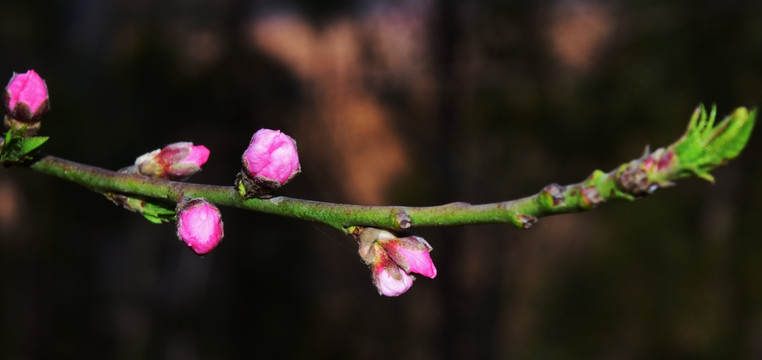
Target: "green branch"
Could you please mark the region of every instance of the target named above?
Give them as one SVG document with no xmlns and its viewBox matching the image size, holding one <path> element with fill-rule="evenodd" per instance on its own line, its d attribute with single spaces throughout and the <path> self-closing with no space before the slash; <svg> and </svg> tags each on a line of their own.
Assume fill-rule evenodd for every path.
<svg viewBox="0 0 762 360">
<path fill-rule="evenodd" d="M 418 226 L 441 226 L 492 223 L 508 223 L 521 228 L 528 228 L 543 216 L 589 210 L 608 200 L 633 200 L 651 193 L 663 187 L 671 186 L 675 180 L 692 175 L 712 181 L 709 171 L 737 157 L 748 141 L 755 121 L 755 112 L 740 107 L 715 127 L 715 107 L 708 115 L 701 105 L 693 114 L 685 134 L 673 144 L 652 152 L 648 151 L 639 158 L 626 163 L 607 173 L 597 169 L 583 182 L 565 186 L 554 184 L 548 185 L 535 195 L 516 200 L 476 205 L 457 203 L 427 207 L 382 206 L 364 206 L 321 202 L 285 197 L 242 199 L 234 187 L 177 182 L 111 171 L 50 156 L 38 157 L 29 162 L 20 162 L 30 169 L 79 184 L 106 195 L 110 198 L 129 198 L 171 210 L 182 198 L 204 198 L 217 205 L 234 207 L 321 223 L 349 233 L 359 225 L 392 230 L 402 230 Z M 137 206 L 132 202 L 129 208 L 142 212 L 145 207 Z"/>
</svg>

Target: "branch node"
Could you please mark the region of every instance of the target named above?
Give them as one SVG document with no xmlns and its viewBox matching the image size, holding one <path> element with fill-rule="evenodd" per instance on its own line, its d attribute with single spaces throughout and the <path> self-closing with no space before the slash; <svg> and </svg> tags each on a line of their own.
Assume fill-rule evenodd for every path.
<svg viewBox="0 0 762 360">
<path fill-rule="evenodd" d="M 618 171 L 618 175 L 616 178 L 619 187 L 629 194 L 637 196 L 643 196 L 649 194 L 649 189 L 650 185 L 647 172 L 640 166 L 640 162 L 634 161 L 624 166 Z"/>
<path fill-rule="evenodd" d="M 412 225 L 412 220 L 408 213 L 404 210 L 397 210 L 395 213 L 395 220 L 398 227 L 402 229 L 407 229 L 411 227 Z"/>
<path fill-rule="evenodd" d="M 540 194 L 540 202 L 543 207 L 547 208 L 551 208 L 565 205 L 565 197 L 563 193 L 564 187 L 556 183 L 553 183 L 548 185 L 543 188 Z"/>
<path fill-rule="evenodd" d="M 535 217 L 530 215 L 524 214 L 520 214 L 516 217 L 519 224 L 523 229 L 527 229 L 531 228 L 534 224 L 538 222 L 538 218 Z"/>
<path fill-rule="evenodd" d="M 585 186 L 581 188 L 581 193 L 582 207 L 588 209 L 593 208 L 604 201 L 600 194 L 599 190 L 594 186 Z"/>
</svg>

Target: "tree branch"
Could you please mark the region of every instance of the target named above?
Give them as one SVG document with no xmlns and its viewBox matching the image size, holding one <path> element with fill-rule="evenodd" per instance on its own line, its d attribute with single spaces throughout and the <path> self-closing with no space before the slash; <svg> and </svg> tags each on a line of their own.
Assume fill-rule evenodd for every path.
<svg viewBox="0 0 762 360">
<path fill-rule="evenodd" d="M 525 229 L 537 222 L 540 217 L 556 214 L 577 212 L 591 209 L 608 200 L 632 200 L 652 193 L 661 188 L 671 186 L 675 180 L 689 176 L 695 176 L 713 181 L 709 171 L 736 157 L 747 143 L 754 125 L 756 112 L 739 108 L 714 127 L 715 108 L 708 115 L 701 105 L 694 112 L 685 134 L 673 144 L 652 152 L 647 150 L 641 157 L 624 164 L 607 173 L 596 170 L 583 182 L 565 186 L 550 184 L 534 195 L 520 199 L 479 205 L 456 203 L 426 207 L 382 206 L 366 206 L 321 202 L 285 197 L 243 199 L 233 186 L 218 186 L 171 181 L 111 171 L 51 156 L 39 156 L 28 162 L 18 163 L 33 170 L 79 184 L 108 196 L 116 194 L 159 204 L 171 209 L 184 198 L 204 198 L 217 205 L 234 207 L 326 224 L 349 234 L 358 226 L 402 230 L 422 226 L 440 226 L 493 223 L 507 223 Z"/>
</svg>

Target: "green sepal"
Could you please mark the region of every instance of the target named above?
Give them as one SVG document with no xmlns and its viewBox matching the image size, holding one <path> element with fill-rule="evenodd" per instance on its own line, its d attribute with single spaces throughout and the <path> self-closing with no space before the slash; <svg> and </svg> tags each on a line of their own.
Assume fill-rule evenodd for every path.
<svg viewBox="0 0 762 360">
<path fill-rule="evenodd" d="M 247 191 L 243 181 L 238 181 L 237 184 L 237 191 L 240 196 L 245 199 L 246 197 Z"/>
<path fill-rule="evenodd" d="M 9 144 L 13 136 L 13 129 L 12 129 L 5 133 L 5 139 L 4 144 Z"/>
</svg>

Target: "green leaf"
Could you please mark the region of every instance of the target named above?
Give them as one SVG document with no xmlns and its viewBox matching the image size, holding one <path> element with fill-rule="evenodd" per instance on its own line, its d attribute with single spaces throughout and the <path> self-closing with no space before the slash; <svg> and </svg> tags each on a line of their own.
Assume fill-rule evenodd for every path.
<svg viewBox="0 0 762 360">
<path fill-rule="evenodd" d="M 142 213 L 142 214 L 148 221 L 153 223 L 156 224 L 162 224 L 163 222 L 167 222 L 168 220 L 158 217 L 146 213 Z"/>
<path fill-rule="evenodd" d="M 149 221 L 156 224 L 172 221 L 176 218 L 174 205 L 170 205 L 153 201 L 149 199 L 125 196 L 124 195 L 112 196 L 106 195 L 114 202 L 128 210 L 139 213 L 145 217 Z"/>
<path fill-rule="evenodd" d="M 25 156 L 29 154 L 38 148 L 46 142 L 50 138 L 46 136 L 34 136 L 32 137 L 26 137 L 21 140 L 20 151 L 20 156 Z"/>
<path fill-rule="evenodd" d="M 26 125 L 20 129 L 16 129 L 12 128 L 5 133 L 3 146 L 0 149 L 0 160 L 4 163 L 17 163 L 27 160 L 31 158 L 30 154 L 36 150 L 49 139 L 49 137 L 43 136 L 26 136 Z"/>
<path fill-rule="evenodd" d="M 175 211 L 174 207 L 171 208 L 163 204 L 149 202 L 144 200 L 142 203 L 141 213 L 145 218 L 154 223 L 161 224 L 159 223 L 168 222 L 175 219 Z"/>
</svg>

